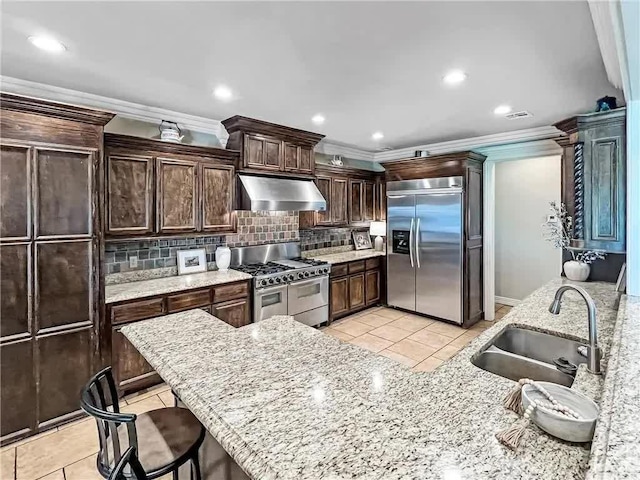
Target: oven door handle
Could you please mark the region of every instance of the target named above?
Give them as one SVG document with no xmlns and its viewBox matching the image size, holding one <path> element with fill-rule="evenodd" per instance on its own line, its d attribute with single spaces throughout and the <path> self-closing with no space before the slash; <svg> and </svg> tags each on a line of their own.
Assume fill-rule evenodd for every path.
<svg viewBox="0 0 640 480">
<path fill-rule="evenodd" d="M 325 276 L 318 276 L 320 277 L 316 277 L 306 280 L 293 282 L 289 285 L 291 288 L 302 287 L 315 283 L 321 283 L 327 279 L 329 277 Z"/>
</svg>

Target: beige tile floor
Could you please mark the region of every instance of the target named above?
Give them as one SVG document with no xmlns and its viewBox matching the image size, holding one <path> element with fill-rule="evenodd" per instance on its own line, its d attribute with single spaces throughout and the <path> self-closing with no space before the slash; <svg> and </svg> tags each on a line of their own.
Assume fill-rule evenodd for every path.
<svg viewBox="0 0 640 480">
<path fill-rule="evenodd" d="M 329 327 L 324 327 L 322 331 L 350 343 L 355 344 L 406 365 L 416 371 L 431 371 L 451 357 L 493 323 L 483 321 L 468 330 L 391 309 L 379 307 L 367 310 L 335 322 Z M 102 480 L 95 467 L 96 454 L 98 450 L 98 438 L 94 419 L 85 418 L 1 448 L 0 453 L 0 480 Z M 173 397 L 167 385 L 161 385 L 124 398 L 121 407 L 122 412 L 138 413 L 173 405 Z M 511 307 L 496 305 L 496 320 L 501 319 Z"/>
<path fill-rule="evenodd" d="M 494 322 L 482 321 L 468 329 L 384 307 L 378 307 L 366 310 L 337 321 L 321 330 L 343 341 L 354 344 L 385 356 L 405 365 L 415 371 L 431 371 L 450 358 L 486 329 Z M 510 311 L 511 307 L 496 303 L 496 321 L 500 320 Z"/>
</svg>

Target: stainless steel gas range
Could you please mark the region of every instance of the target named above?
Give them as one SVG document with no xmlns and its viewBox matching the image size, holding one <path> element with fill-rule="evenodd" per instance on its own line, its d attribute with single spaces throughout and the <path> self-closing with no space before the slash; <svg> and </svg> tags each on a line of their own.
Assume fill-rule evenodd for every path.
<svg viewBox="0 0 640 480">
<path fill-rule="evenodd" d="M 298 321 L 311 326 L 315 326 L 328 321 L 329 313 L 329 282 L 330 264 L 300 257 L 300 245 L 294 242 L 244 247 L 231 249 L 231 269 L 251 274 L 253 278 L 253 321 L 256 322 L 267 319 L 275 315 L 291 315 Z"/>
</svg>

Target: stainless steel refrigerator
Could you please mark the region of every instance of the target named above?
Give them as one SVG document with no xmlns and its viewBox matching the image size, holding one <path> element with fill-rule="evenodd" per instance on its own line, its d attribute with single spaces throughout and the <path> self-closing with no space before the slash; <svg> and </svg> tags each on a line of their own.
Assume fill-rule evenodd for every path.
<svg viewBox="0 0 640 480">
<path fill-rule="evenodd" d="M 387 300 L 389 305 L 462 324 L 463 264 L 463 177 L 444 177 L 427 179 L 394 181 L 387 182 Z"/>
</svg>

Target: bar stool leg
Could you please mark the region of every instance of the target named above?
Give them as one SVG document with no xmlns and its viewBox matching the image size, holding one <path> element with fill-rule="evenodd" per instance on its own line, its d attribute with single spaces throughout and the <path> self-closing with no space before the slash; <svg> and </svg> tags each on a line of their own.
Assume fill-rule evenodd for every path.
<svg viewBox="0 0 640 480">
<path fill-rule="evenodd" d="M 192 462 L 193 470 L 191 471 L 195 471 L 195 480 L 202 480 L 200 468 L 198 455 L 198 451 L 197 450 L 192 458 Z M 193 476 L 192 475 L 192 480 L 193 480 Z"/>
</svg>

